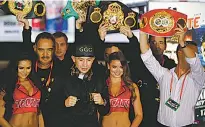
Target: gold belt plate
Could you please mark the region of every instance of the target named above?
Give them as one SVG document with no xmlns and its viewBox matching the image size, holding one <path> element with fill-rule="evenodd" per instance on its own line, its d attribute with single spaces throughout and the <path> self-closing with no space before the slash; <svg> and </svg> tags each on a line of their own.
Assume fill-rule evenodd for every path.
<svg viewBox="0 0 205 127">
<path fill-rule="evenodd" d="M 26 0 L 22 1 L 14 0 L 9 0 L 8 3 L 8 7 L 13 14 L 15 15 L 19 13 L 23 13 L 23 15 L 27 15 L 32 9 L 32 2 L 33 4 L 32 0 Z"/>
<path fill-rule="evenodd" d="M 158 12 L 153 15 L 150 19 L 150 25 L 151 29 L 158 33 L 166 33 L 170 31 L 171 31 L 174 26 L 174 18 L 168 13 L 164 11 L 160 12 Z"/>
</svg>

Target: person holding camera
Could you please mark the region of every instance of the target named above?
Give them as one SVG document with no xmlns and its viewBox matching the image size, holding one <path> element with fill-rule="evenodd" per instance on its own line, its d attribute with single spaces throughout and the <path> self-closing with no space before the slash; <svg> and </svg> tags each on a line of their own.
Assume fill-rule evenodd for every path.
<svg viewBox="0 0 205 127">
<path fill-rule="evenodd" d="M 88 44 L 76 44 L 75 46 L 75 50 L 72 55 L 72 59 L 74 63 L 73 67 L 71 69 L 71 74 L 69 78 L 68 79 L 67 84 L 65 88 L 65 93 L 66 97 L 65 101 L 65 105 L 67 108 L 67 125 L 70 127 L 100 127 L 99 116 L 103 116 L 107 114 L 109 111 L 110 106 L 109 102 L 109 98 L 108 89 L 103 74 L 97 73 L 93 69 L 93 63 L 95 59 L 94 54 L 94 49 L 92 45 Z"/>
</svg>

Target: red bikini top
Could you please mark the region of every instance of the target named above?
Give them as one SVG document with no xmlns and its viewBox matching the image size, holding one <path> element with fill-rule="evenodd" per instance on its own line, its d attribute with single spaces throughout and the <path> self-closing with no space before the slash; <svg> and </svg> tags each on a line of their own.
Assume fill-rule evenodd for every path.
<svg viewBox="0 0 205 127">
<path fill-rule="evenodd" d="M 109 90 L 110 104 L 110 112 L 129 112 L 130 104 L 131 92 L 128 87 L 127 87 L 123 81 L 122 80 L 120 91 L 118 95 L 116 96 L 114 96 L 112 95 L 110 90 Z M 110 81 L 109 77 L 106 81 L 106 82 L 108 86 L 108 89 L 109 87 Z"/>
<path fill-rule="evenodd" d="M 20 114 L 30 112 L 37 112 L 37 107 L 38 109 L 39 105 L 41 94 L 40 90 L 34 85 L 33 84 L 31 80 L 28 81 L 32 84 L 33 88 L 33 92 L 31 96 L 27 94 L 27 91 L 24 86 L 21 85 L 19 81 L 16 83 L 16 87 L 13 94 L 14 104 L 12 105 L 13 109 L 13 114 Z"/>
</svg>

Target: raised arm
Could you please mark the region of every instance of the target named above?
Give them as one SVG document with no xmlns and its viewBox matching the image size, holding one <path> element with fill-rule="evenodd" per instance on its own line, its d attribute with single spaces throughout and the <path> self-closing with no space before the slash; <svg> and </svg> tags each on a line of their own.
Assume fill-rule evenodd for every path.
<svg viewBox="0 0 205 127">
<path fill-rule="evenodd" d="M 148 35 L 145 33 L 141 31 L 140 32 L 140 49 L 142 54 L 145 54 L 150 48 L 150 46 L 148 44 Z"/>
<path fill-rule="evenodd" d="M 178 24 L 178 28 L 175 28 L 175 31 L 178 31 L 174 34 L 176 35 L 180 38 L 178 39 L 179 41 L 179 45 L 184 48 L 182 48 L 182 49 L 184 53 L 187 58 L 192 58 L 196 57 L 197 48 L 193 48 L 193 46 L 187 45 L 186 44 L 184 40 L 184 38 L 186 33 L 180 24 Z"/>
<path fill-rule="evenodd" d="M 26 17 L 22 14 L 20 13 L 16 15 L 16 18 L 19 23 L 23 24 L 23 29 L 22 33 L 23 39 L 23 50 L 25 50 L 29 52 L 33 52 L 33 45 L 31 41 L 31 27 L 29 25 L 29 21 L 23 17 Z"/>
<path fill-rule="evenodd" d="M 155 78 L 158 82 L 160 79 L 168 69 L 162 67 L 153 55 L 151 50 L 149 46 L 147 41 L 148 39 L 148 35 L 145 33 L 141 31 L 140 32 L 140 45 L 141 53 L 141 57 L 145 65 L 151 73 Z"/>
<path fill-rule="evenodd" d="M 119 45 L 124 47 L 122 47 L 122 48 L 125 54 L 127 59 L 131 62 L 129 63 L 131 75 L 132 80 L 136 83 L 139 79 L 143 79 L 147 78 L 147 75 L 149 72 L 145 66 L 142 60 L 140 55 L 141 53 L 140 48 L 140 44 L 137 37 L 134 35 L 130 28 L 131 27 L 125 26 L 121 26 L 120 29 L 120 33 L 125 35 L 128 38 L 129 42 L 129 43 Z M 147 80 L 149 80 L 148 78 Z"/>
<path fill-rule="evenodd" d="M 200 60 L 196 54 L 194 58 L 188 58 L 187 56 L 186 61 L 188 62 L 190 66 L 190 72 L 193 78 L 195 83 L 199 86 L 200 90 L 204 85 L 205 81 L 205 74 L 203 66 L 201 64 Z"/>
<path fill-rule="evenodd" d="M 29 29 L 29 24 L 28 20 L 24 18 L 26 16 L 20 13 L 16 15 L 16 17 L 17 21 L 23 24 L 24 29 Z"/>
<path fill-rule="evenodd" d="M 108 27 L 108 25 L 106 24 L 102 24 L 102 22 L 99 26 L 98 30 L 99 38 L 102 39 L 100 40 L 104 42 L 105 41 L 105 37 L 107 33 Z"/>
<path fill-rule="evenodd" d="M 177 31 L 176 34 L 177 35 L 179 36 L 179 44 L 181 48 L 182 46 L 182 51 L 184 52 L 186 59 L 186 61 L 189 63 L 190 67 L 191 72 L 190 70 L 190 72 L 194 81 L 200 88 L 200 90 L 203 86 L 205 81 L 205 75 L 203 66 L 202 66 L 200 61 L 197 55 L 197 46 L 191 44 L 187 44 L 184 40 L 184 37 L 186 33 L 180 24 L 178 24 L 178 28 L 174 29 Z"/>
<path fill-rule="evenodd" d="M 79 15 L 79 17 L 76 21 L 76 30 L 80 31 L 78 32 L 83 32 L 83 23 L 84 23 L 86 19 L 85 15 Z"/>
<path fill-rule="evenodd" d="M 134 35 L 129 26 L 121 26 L 120 29 L 120 33 L 124 34 L 128 39 L 129 41 L 128 49 L 134 49 L 134 51 L 140 58 L 140 47 L 139 43 L 138 38 Z"/>
</svg>

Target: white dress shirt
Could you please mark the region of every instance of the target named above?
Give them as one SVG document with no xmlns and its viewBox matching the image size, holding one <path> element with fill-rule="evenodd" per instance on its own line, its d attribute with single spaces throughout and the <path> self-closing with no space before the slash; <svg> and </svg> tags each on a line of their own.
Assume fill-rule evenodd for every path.
<svg viewBox="0 0 205 127">
<path fill-rule="evenodd" d="M 180 100 L 180 92 L 182 87 L 182 83 L 185 77 L 185 74 L 180 77 L 180 79 L 178 79 L 177 75 L 174 70 L 176 69 L 174 68 L 169 70 L 161 66 L 159 63 L 152 54 L 151 50 L 150 49 L 145 53 L 140 55 L 145 65 L 155 78 L 159 84 L 160 88 L 160 106 L 158 112 L 158 122 L 166 126 L 177 127 L 185 126 L 193 123 L 194 121 L 194 107 L 196 103 L 197 99 L 204 84 L 205 76 L 203 67 L 200 62 L 199 57 L 198 59 L 197 54 L 195 58 L 186 58 L 186 60 L 190 65 L 190 73 L 188 73 L 184 82 L 184 87 L 182 92 L 181 101 Z M 180 104 L 180 107 L 175 111 L 165 105 L 166 101 L 170 98 L 170 86 L 172 76 L 173 74 L 173 81 L 172 85 L 171 98 L 175 101 Z"/>
</svg>

